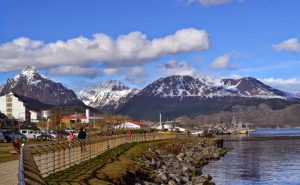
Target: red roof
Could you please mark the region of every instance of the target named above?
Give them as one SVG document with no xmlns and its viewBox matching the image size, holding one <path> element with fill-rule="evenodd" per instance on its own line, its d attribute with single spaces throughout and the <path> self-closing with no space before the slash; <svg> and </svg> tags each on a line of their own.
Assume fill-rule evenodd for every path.
<svg viewBox="0 0 300 185">
<path fill-rule="evenodd" d="M 141 122 L 135 121 L 129 121 L 132 123 L 139 126 L 147 126 Z"/>
</svg>

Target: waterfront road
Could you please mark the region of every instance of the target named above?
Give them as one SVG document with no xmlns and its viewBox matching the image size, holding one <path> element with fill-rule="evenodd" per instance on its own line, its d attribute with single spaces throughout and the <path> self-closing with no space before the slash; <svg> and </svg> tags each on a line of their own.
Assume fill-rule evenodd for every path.
<svg viewBox="0 0 300 185">
<path fill-rule="evenodd" d="M 0 181 L 0 185 L 17 185 L 18 183 L 18 169 L 19 161 L 17 160 L 13 160 L 15 161 L 4 162 L 6 163 L 0 163 L 0 175 L 1 179 Z"/>
</svg>

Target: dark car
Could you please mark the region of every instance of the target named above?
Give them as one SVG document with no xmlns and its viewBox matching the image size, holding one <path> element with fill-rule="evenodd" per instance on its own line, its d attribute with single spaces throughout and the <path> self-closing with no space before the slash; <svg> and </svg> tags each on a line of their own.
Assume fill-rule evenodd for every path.
<svg viewBox="0 0 300 185">
<path fill-rule="evenodd" d="M 64 131 L 57 131 L 56 134 L 57 134 L 57 138 L 60 139 L 66 138 L 68 135 L 68 133 Z"/>
<path fill-rule="evenodd" d="M 37 139 L 35 140 L 40 141 L 49 141 L 54 139 L 55 138 L 51 135 L 46 133 L 43 133 L 35 138 Z"/>
<path fill-rule="evenodd" d="M 12 131 L 3 131 L 4 136 L 6 141 L 9 142 L 10 142 L 18 138 L 19 139 L 22 141 L 27 140 L 27 138 L 24 134 L 18 133 L 16 133 Z"/>
</svg>

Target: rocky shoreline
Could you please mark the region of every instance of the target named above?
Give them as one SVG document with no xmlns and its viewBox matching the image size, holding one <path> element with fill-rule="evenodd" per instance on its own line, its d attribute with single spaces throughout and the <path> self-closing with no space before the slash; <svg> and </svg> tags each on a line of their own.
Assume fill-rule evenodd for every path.
<svg viewBox="0 0 300 185">
<path fill-rule="evenodd" d="M 148 178 L 146 179 L 137 175 L 135 179 L 137 185 L 152 185 L 157 184 L 174 185 L 185 184 L 192 185 L 196 184 L 203 185 L 212 185 L 216 184 L 212 181 L 212 177 L 208 174 L 202 174 L 202 169 L 204 165 L 208 164 L 210 160 L 216 160 L 225 155 L 230 149 L 222 148 L 223 140 L 214 140 L 218 142 L 208 142 L 209 140 L 196 140 L 192 142 L 182 143 L 168 144 L 161 148 L 160 149 L 149 146 L 148 151 L 145 152 L 140 159 L 141 166 L 147 173 Z"/>
</svg>

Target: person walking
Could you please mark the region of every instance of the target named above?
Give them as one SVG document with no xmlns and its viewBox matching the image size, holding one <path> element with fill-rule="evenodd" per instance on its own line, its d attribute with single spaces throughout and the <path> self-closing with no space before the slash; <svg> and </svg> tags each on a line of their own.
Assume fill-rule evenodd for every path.
<svg viewBox="0 0 300 185">
<path fill-rule="evenodd" d="M 77 137 L 78 139 L 82 140 L 86 139 L 86 135 L 87 137 L 85 130 L 81 127 Z"/>
<path fill-rule="evenodd" d="M 68 133 L 70 134 L 67 136 L 67 140 L 68 142 L 72 142 L 76 137 L 72 131 Z"/>
<path fill-rule="evenodd" d="M 128 136 L 128 138 L 131 142 L 132 136 L 132 131 L 130 129 L 127 134 Z"/>
<path fill-rule="evenodd" d="M 84 127 L 81 127 L 77 137 L 80 141 L 81 140 L 80 144 L 81 142 L 81 154 L 84 152 L 86 147 L 85 146 L 86 142 L 85 144 L 85 141 L 82 140 L 85 140 L 87 135 L 84 129 L 82 128 Z"/>
</svg>

